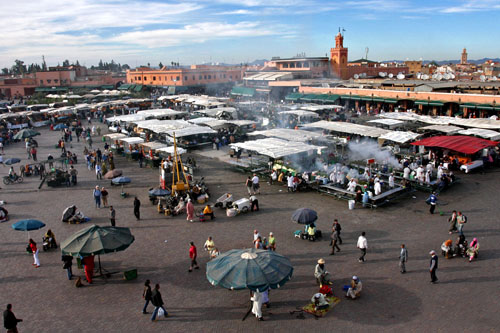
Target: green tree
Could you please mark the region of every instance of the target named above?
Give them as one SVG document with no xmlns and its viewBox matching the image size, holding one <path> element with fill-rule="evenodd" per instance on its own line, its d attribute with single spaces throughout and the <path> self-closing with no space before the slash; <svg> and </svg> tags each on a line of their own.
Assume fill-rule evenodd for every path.
<svg viewBox="0 0 500 333">
<path fill-rule="evenodd" d="M 42 57 L 42 69 L 43 71 L 47 71 L 47 65 L 43 54 Z"/>
<path fill-rule="evenodd" d="M 164 67 L 161 61 L 160 61 L 158 66 L 159 66 L 160 69 Z"/>
<path fill-rule="evenodd" d="M 65 59 L 67 60 L 64 60 L 62 66 L 65 67 L 69 67 L 70 65 L 70 64 L 69 60 Z"/>
<path fill-rule="evenodd" d="M 9 74 L 9 69 L 7 68 L 3 68 L 2 70 L 2 74 L 7 75 Z"/>
</svg>

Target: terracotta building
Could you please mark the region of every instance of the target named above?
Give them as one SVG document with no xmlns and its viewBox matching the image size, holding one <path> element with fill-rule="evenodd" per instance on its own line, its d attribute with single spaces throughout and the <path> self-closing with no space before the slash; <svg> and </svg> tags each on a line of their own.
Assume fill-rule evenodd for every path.
<svg viewBox="0 0 500 333">
<path fill-rule="evenodd" d="M 224 83 L 240 81 L 242 78 L 243 68 L 239 67 L 199 65 L 193 65 L 189 68 L 170 68 L 164 67 L 160 69 L 152 69 L 148 67 L 140 67 L 127 71 L 126 82 L 132 84 L 139 84 L 157 86 L 195 86 L 200 85 Z"/>
</svg>

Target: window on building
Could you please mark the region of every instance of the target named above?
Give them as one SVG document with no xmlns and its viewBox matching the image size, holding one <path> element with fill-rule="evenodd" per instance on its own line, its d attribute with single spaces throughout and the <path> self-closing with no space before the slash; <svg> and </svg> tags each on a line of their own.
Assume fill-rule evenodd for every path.
<svg viewBox="0 0 500 333">
<path fill-rule="evenodd" d="M 195 75 L 193 75 L 192 78 L 193 81 L 196 80 Z"/>
<path fill-rule="evenodd" d="M 188 80 L 188 76 L 185 76 L 184 79 L 186 82 Z"/>
<path fill-rule="evenodd" d="M 43 80 L 40 80 L 40 84 L 43 84 Z"/>
<path fill-rule="evenodd" d="M 290 68 L 295 68 L 295 63 L 290 63 Z"/>
<path fill-rule="evenodd" d="M 310 67 L 309 62 L 304 62 L 303 67 L 305 68 L 309 68 Z"/>
<path fill-rule="evenodd" d="M 202 80 L 203 77 L 201 76 L 203 75 L 199 75 L 199 80 Z"/>
<path fill-rule="evenodd" d="M 153 81 L 156 81 L 156 76 L 153 76 Z"/>
<path fill-rule="evenodd" d="M 301 62 L 297 62 L 296 65 L 297 68 L 302 68 L 302 63 Z"/>
<path fill-rule="evenodd" d="M 163 80 L 161 78 L 161 76 L 158 77 L 159 81 Z"/>
<path fill-rule="evenodd" d="M 224 74 L 223 77 L 226 78 L 226 74 Z"/>
<path fill-rule="evenodd" d="M 210 80 L 211 79 L 211 75 L 208 75 L 208 79 Z"/>
<path fill-rule="evenodd" d="M 230 80 L 232 80 L 232 75 L 230 75 Z"/>
<path fill-rule="evenodd" d="M 166 76 L 164 78 L 166 82 L 168 79 L 168 77 Z"/>
<path fill-rule="evenodd" d="M 204 75 L 204 79 L 207 79 L 207 75 Z"/>
<path fill-rule="evenodd" d="M 145 77 L 143 77 L 143 80 L 146 81 L 148 79 Z"/>
<path fill-rule="evenodd" d="M 54 83 L 58 83 L 59 80 L 58 79 L 54 79 Z"/>
<path fill-rule="evenodd" d="M 176 81 L 180 81 L 180 77 L 178 76 L 176 76 Z"/>
<path fill-rule="evenodd" d="M 51 79 L 47 79 L 47 83 L 51 83 Z"/>
<path fill-rule="evenodd" d="M 284 68 L 288 68 L 289 67 L 288 63 L 283 63 L 285 64 L 282 64 L 283 69 Z"/>
</svg>

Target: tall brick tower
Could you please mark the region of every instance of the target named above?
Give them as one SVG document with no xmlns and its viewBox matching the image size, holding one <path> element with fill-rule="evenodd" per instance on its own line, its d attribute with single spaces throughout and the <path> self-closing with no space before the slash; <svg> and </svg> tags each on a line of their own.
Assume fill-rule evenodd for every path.
<svg viewBox="0 0 500 333">
<path fill-rule="evenodd" d="M 467 60 L 468 55 L 466 49 L 467 48 L 464 48 L 462 53 L 461 56 L 461 64 L 463 65 L 467 64 L 468 58 Z"/>
<path fill-rule="evenodd" d="M 347 79 L 348 77 L 347 65 L 348 53 L 348 49 L 343 47 L 343 40 L 344 38 L 340 31 L 335 38 L 335 48 L 331 48 L 331 55 L 330 59 L 332 75 L 336 76 L 342 79 Z"/>
</svg>

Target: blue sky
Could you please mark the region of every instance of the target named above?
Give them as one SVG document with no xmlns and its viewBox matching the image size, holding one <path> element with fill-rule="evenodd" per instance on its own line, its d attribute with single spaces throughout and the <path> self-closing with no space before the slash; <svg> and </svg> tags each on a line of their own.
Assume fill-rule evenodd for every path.
<svg viewBox="0 0 500 333">
<path fill-rule="evenodd" d="M 149 63 L 156 66 L 160 61 L 166 64 L 175 61 L 185 65 L 206 62 L 240 63 L 260 59 L 269 59 L 273 56 L 290 57 L 302 52 L 309 56 L 324 56 L 334 44 L 334 36 L 340 26 L 345 29 L 345 46 L 349 48 L 349 60 L 364 57 L 365 49 L 369 49 L 368 57 L 375 60 L 406 59 L 458 59 L 463 47 L 467 47 L 469 58 L 500 57 L 500 0 L 363 0 L 359 1 L 349 0 L 324 1 L 320 0 L 192 0 L 185 1 L 115 0 L 37 0 L 18 0 L 14 9 L 10 1 L 0 0 L 0 13 L 13 13 L 2 18 L 0 49 L 0 67 L 10 67 L 17 58 L 27 63 L 40 62 L 43 54 L 50 66 L 67 59 L 89 65 L 96 64 L 100 59 L 128 64 L 134 66 Z"/>
</svg>

